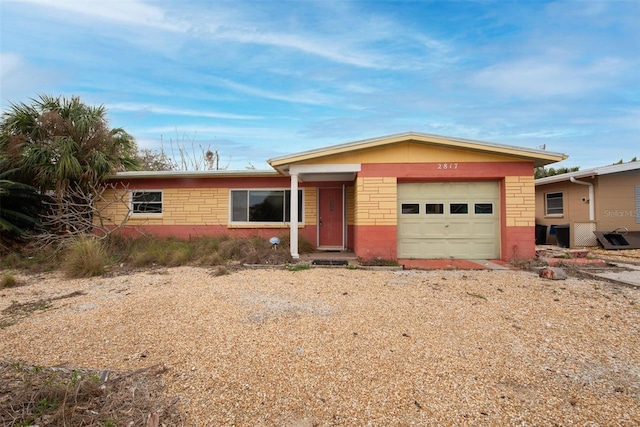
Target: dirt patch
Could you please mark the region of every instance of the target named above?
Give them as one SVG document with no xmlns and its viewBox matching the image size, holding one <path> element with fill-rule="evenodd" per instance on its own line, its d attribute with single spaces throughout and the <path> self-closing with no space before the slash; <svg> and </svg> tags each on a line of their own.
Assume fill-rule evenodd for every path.
<svg viewBox="0 0 640 427">
<path fill-rule="evenodd" d="M 357 269 L 261 270 L 236 270 L 217 276 L 215 268 L 178 267 L 158 271 L 89 279 L 65 279 L 58 274 L 41 275 L 37 281 L 19 277 L 29 285 L 1 291 L 0 312 L 14 304 L 51 300 L 52 308 L 31 311 L 17 323 L 0 330 L 0 353 L 6 361 L 19 361 L 30 366 L 68 366 L 99 373 L 105 370 L 127 373 L 162 366 L 162 374 L 154 376 L 163 386 L 151 401 L 175 403 L 185 420 L 178 422 L 163 414 L 158 421 L 167 425 L 335 426 L 388 425 L 552 425 L 562 419 L 562 424 L 640 425 L 640 292 L 595 279 L 574 277 L 561 281 L 548 281 L 526 271 L 365 271 Z M 143 407 L 137 425 L 155 408 Z M 79 291 L 73 298 L 53 299 Z"/>
</svg>

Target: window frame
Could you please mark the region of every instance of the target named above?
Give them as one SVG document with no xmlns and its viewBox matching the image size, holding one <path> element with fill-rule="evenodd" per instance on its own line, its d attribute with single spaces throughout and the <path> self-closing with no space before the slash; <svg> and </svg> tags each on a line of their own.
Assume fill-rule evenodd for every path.
<svg viewBox="0 0 640 427">
<path fill-rule="evenodd" d="M 163 216 L 164 212 L 164 197 L 163 190 L 159 189 L 133 189 L 129 191 L 129 201 L 130 217 L 159 217 Z M 160 202 L 152 202 L 150 203 L 160 204 L 160 212 L 140 212 L 135 210 L 136 203 L 134 200 L 134 195 L 137 193 L 160 193 Z"/>
<path fill-rule="evenodd" d="M 545 213 L 545 217 L 564 217 L 564 191 L 555 191 L 553 192 L 548 192 L 544 193 Z M 554 212 L 550 213 L 549 208 L 549 201 L 550 195 L 560 195 L 560 197 L 555 197 L 555 199 L 560 199 L 561 203 L 560 212 Z M 551 208 L 556 210 L 559 208 Z"/>
<path fill-rule="evenodd" d="M 235 188 L 229 189 L 229 212 L 228 221 L 229 225 L 269 226 L 290 224 L 290 221 L 286 221 L 286 216 L 291 207 L 286 205 L 286 193 L 291 191 L 291 189 L 287 187 L 281 188 Z M 284 200 L 283 203 L 283 221 L 250 221 L 250 206 L 251 191 L 270 192 L 274 192 L 279 191 L 283 193 Z M 246 221 L 233 221 L 234 213 L 233 192 L 247 191 Z M 298 202 L 300 206 L 299 213 L 298 224 L 304 224 L 305 218 L 305 204 L 304 202 L 305 192 L 303 188 L 298 188 L 299 196 Z"/>
</svg>

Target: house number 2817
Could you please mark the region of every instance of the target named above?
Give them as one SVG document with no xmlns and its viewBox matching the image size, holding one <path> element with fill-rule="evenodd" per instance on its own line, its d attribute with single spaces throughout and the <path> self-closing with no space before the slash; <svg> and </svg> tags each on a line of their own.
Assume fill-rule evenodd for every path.
<svg viewBox="0 0 640 427">
<path fill-rule="evenodd" d="M 437 169 L 440 170 L 457 169 L 458 165 L 458 163 L 438 163 L 437 165 Z"/>
</svg>

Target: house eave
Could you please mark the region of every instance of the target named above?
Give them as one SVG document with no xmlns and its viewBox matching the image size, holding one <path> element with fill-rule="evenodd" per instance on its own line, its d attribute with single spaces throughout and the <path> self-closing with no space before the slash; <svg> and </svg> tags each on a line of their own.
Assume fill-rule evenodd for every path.
<svg viewBox="0 0 640 427">
<path fill-rule="evenodd" d="M 295 163 L 322 158 L 339 154 L 378 147 L 401 142 L 411 142 L 443 146 L 451 148 L 475 151 L 514 157 L 526 161 L 533 161 L 534 166 L 538 167 L 564 160 L 569 157 L 564 154 L 537 149 L 533 149 L 461 138 L 455 138 L 432 134 L 412 132 L 403 133 L 345 143 L 269 159 L 268 163 L 277 170 L 282 171 L 284 166 Z"/>
<path fill-rule="evenodd" d="M 163 179 L 186 178 L 218 178 L 257 177 L 272 177 L 280 175 L 277 171 L 269 170 L 218 170 L 214 171 L 124 171 L 109 175 L 106 179 L 111 180 L 125 179 L 129 180 L 142 179 Z"/>
<path fill-rule="evenodd" d="M 599 167 L 589 169 L 541 178 L 535 180 L 535 186 L 544 185 L 566 181 L 570 181 L 571 178 L 578 179 L 593 178 L 597 176 L 608 175 L 612 174 L 637 170 L 640 175 L 640 162 L 631 162 Z"/>
</svg>

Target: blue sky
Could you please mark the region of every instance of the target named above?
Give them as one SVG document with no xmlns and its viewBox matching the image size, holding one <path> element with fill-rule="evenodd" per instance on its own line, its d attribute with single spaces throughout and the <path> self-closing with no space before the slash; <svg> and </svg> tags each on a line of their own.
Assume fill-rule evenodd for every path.
<svg viewBox="0 0 640 427">
<path fill-rule="evenodd" d="M 329 145 L 409 131 L 424 132 L 562 152 L 571 157 L 556 166 L 596 167 L 640 155 L 640 1 L 330 1 L 275 1 L 1 0 L 1 108 L 5 112 L 11 103 L 27 102 L 39 94 L 79 96 L 88 104 L 106 105 L 111 127 L 122 127 L 134 136 L 141 148 L 210 147 L 221 152 L 221 164 L 232 169 L 267 168 L 267 158 Z"/>
</svg>

